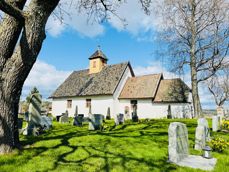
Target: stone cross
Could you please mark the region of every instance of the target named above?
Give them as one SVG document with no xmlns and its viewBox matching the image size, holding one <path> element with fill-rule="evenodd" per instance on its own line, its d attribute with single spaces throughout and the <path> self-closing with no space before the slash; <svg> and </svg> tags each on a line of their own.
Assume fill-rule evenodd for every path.
<svg viewBox="0 0 229 172">
<path fill-rule="evenodd" d="M 178 122 L 173 122 L 172 124 L 171 122 L 168 130 L 169 144 L 168 148 L 169 158 L 170 163 L 171 162 L 178 163 L 178 162 L 187 157 L 188 157 L 189 153 L 188 135 L 188 131 L 186 125 L 182 123 Z"/>
<path fill-rule="evenodd" d="M 103 119 L 104 121 L 104 116 L 100 114 L 92 114 L 90 118 L 89 126 L 89 130 L 97 130 L 102 129 Z"/>
<path fill-rule="evenodd" d="M 220 129 L 220 116 L 216 115 L 218 116 L 213 116 L 212 119 L 212 131 L 219 131 Z"/>
</svg>

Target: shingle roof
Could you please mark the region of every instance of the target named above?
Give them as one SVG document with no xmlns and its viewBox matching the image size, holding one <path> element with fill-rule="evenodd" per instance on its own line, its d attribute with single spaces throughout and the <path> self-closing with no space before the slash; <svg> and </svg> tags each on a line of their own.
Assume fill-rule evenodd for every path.
<svg viewBox="0 0 229 172">
<path fill-rule="evenodd" d="M 128 62 L 114 65 L 109 65 L 104 67 L 101 72 L 94 74 L 89 74 L 89 70 L 74 71 L 56 90 L 50 97 L 51 98 L 65 97 L 78 96 L 102 95 L 112 95 L 114 92 L 125 70 L 128 66 L 131 68 L 130 64 Z"/>
<path fill-rule="evenodd" d="M 188 97 L 190 90 L 190 88 L 179 78 L 175 79 L 167 79 L 161 80 L 156 96 L 154 100 L 154 102 L 188 102 Z"/>
<path fill-rule="evenodd" d="M 98 58 L 102 58 L 107 61 L 108 59 L 104 53 L 100 50 L 96 50 L 95 53 L 94 53 L 88 58 L 91 59 Z"/>
<path fill-rule="evenodd" d="M 146 98 L 154 98 L 156 93 L 157 88 L 161 78 L 163 78 L 162 74 L 150 74 L 152 75 L 148 75 L 135 77 L 128 78 L 128 79 L 119 97 L 121 99 L 129 99 Z"/>
</svg>

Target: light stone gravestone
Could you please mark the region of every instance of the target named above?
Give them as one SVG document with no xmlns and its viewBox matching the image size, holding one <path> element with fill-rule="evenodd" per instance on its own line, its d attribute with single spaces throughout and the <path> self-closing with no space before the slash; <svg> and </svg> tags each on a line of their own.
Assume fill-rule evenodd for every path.
<svg viewBox="0 0 229 172">
<path fill-rule="evenodd" d="M 213 116 L 212 119 L 212 131 L 219 131 L 220 129 L 220 116 Z"/>
<path fill-rule="evenodd" d="M 52 126 L 52 118 L 47 116 L 41 116 L 41 123 L 40 123 L 44 130 L 45 129 L 50 129 Z"/>
<path fill-rule="evenodd" d="M 206 145 L 206 137 L 207 139 L 206 134 L 206 130 L 207 128 L 203 126 L 199 126 L 196 128 L 195 137 L 195 150 L 202 150 Z"/>
<path fill-rule="evenodd" d="M 128 119 L 130 119 L 130 115 L 129 106 L 125 106 L 124 113 L 125 113 L 125 117 L 126 121 Z"/>
<path fill-rule="evenodd" d="M 225 109 L 221 106 L 218 106 L 216 110 L 217 110 L 217 115 L 224 116 L 225 115 L 224 110 Z"/>
<path fill-rule="evenodd" d="M 206 137 L 206 141 L 210 141 L 210 131 L 209 127 L 208 122 L 205 118 L 199 118 L 198 121 L 198 126 L 202 126 L 205 127 L 205 131 L 206 133 L 205 132 Z"/>
<path fill-rule="evenodd" d="M 39 90 L 35 90 L 33 91 L 32 91 L 30 96 L 29 99 L 29 107 L 28 114 L 29 112 L 29 117 L 27 125 L 25 129 L 23 129 L 23 134 L 26 135 L 38 135 L 39 133 L 39 128 L 41 125 L 41 108 L 42 98 L 38 91 Z"/>
<path fill-rule="evenodd" d="M 182 160 L 183 159 L 188 156 L 189 152 L 188 151 L 188 132 L 185 124 L 178 122 L 174 122 L 170 124 L 169 129 L 169 161 L 176 163 Z"/>
<path fill-rule="evenodd" d="M 68 123 L 69 121 L 68 115 L 68 111 L 66 109 L 66 112 L 60 117 L 59 122 L 62 123 Z"/>
<path fill-rule="evenodd" d="M 124 114 L 121 114 L 121 113 L 117 115 L 115 121 L 116 125 L 119 125 L 124 123 Z"/>
<path fill-rule="evenodd" d="M 208 170 L 213 170 L 217 160 L 215 158 L 209 159 L 204 158 L 201 156 L 189 155 L 188 135 L 188 131 L 186 125 L 182 123 L 178 122 L 172 122 L 174 123 L 170 123 L 169 130 L 168 128 L 169 143 L 168 147 L 169 161 L 170 162 L 174 163 L 180 166 L 189 167 L 197 169 Z"/>
<path fill-rule="evenodd" d="M 104 116 L 100 114 L 92 114 L 90 118 L 89 125 L 89 130 L 97 130 L 102 129 L 103 119 L 104 121 Z"/>
</svg>

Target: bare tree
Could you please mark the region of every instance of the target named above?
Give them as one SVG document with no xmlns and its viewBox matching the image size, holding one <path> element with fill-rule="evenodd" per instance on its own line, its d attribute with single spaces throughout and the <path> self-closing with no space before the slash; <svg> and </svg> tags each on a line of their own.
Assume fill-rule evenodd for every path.
<svg viewBox="0 0 229 172">
<path fill-rule="evenodd" d="M 0 0 L 0 10 L 5 14 L 3 18 L 0 19 L 0 154 L 11 152 L 12 148 L 19 146 L 19 137 L 17 124 L 18 116 L 18 105 L 23 85 L 32 67 L 36 60 L 46 36 L 45 29 L 46 24 L 49 17 L 56 7 L 60 7 L 60 0 L 4 0 Z M 79 6 L 81 10 L 86 10 L 90 16 L 91 13 L 99 18 L 99 19 L 108 17 L 115 14 L 116 4 L 122 2 L 122 0 L 110 1 L 112 0 L 78 0 Z M 141 0 L 142 7 L 146 10 L 151 0 Z M 29 3 L 28 7 L 25 8 L 25 3 L 28 1 Z M 76 1 L 68 1 L 70 4 Z"/>
<path fill-rule="evenodd" d="M 166 0 L 160 1 L 158 13 L 160 13 L 165 24 L 164 31 L 164 39 L 169 42 L 170 57 L 172 57 L 174 71 L 190 71 L 191 76 L 192 94 L 194 113 L 198 118 L 201 114 L 201 107 L 199 95 L 198 84 L 212 77 L 219 70 L 227 64 L 226 56 L 228 55 L 229 41 L 229 24 L 228 20 L 229 12 L 228 0 Z"/>
<path fill-rule="evenodd" d="M 206 81 L 206 82 L 208 86 L 209 91 L 211 92 L 214 97 L 216 105 L 220 107 L 221 105 L 222 107 L 224 103 L 229 100 L 229 69 L 225 69 L 221 72 L 218 73 L 220 74 L 215 75 Z"/>
</svg>

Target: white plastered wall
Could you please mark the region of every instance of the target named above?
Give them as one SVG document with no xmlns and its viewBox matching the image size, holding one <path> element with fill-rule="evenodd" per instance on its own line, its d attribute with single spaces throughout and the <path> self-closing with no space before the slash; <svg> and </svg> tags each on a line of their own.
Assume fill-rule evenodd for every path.
<svg viewBox="0 0 229 172">
<path fill-rule="evenodd" d="M 170 104 L 171 108 L 172 116 L 174 118 L 191 118 L 191 104 L 187 103 L 152 103 L 152 100 L 150 99 L 139 99 L 137 105 L 137 113 L 139 118 L 141 119 L 150 118 L 150 119 L 155 118 L 167 118 L 168 111 L 168 107 Z M 131 104 L 130 105 L 130 100 L 126 99 L 122 99 L 121 101 L 120 99 L 120 105 L 121 113 L 125 114 L 124 113 L 125 107 L 128 106 L 130 110 L 130 113 L 132 113 Z"/>
</svg>

